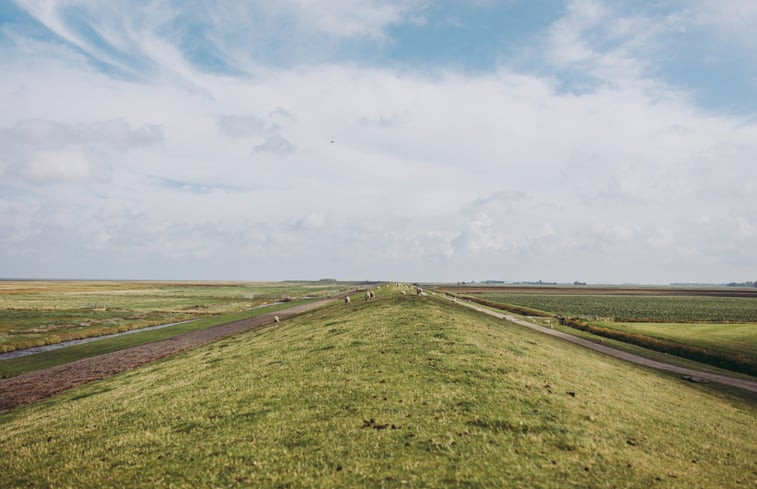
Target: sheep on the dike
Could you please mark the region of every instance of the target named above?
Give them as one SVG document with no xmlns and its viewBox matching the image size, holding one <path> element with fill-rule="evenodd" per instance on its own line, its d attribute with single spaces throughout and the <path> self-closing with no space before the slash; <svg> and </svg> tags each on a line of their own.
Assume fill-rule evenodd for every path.
<svg viewBox="0 0 757 489">
<path fill-rule="evenodd" d="M 273 318 L 275 323 L 280 323 L 280 319 L 279 316 L 275 315 L 277 316 L 273 316 L 275 317 Z"/>
<path fill-rule="evenodd" d="M 344 302 L 347 304 L 349 304 L 351 301 L 349 294 L 348 296 L 347 294 L 344 298 Z"/>
</svg>

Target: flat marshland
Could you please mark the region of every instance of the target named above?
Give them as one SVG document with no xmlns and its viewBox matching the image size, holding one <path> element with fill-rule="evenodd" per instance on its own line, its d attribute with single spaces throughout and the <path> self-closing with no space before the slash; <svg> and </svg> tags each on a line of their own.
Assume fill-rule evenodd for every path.
<svg viewBox="0 0 757 489">
<path fill-rule="evenodd" d="M 162 324 L 198 319 L 240 312 L 266 303 L 312 296 L 322 296 L 349 289 L 351 284 L 328 282 L 237 283 L 233 282 L 149 282 L 69 281 L 0 281 L 0 353 L 21 349 L 110 334 Z"/>
<path fill-rule="evenodd" d="M 755 487 L 757 480 L 756 408 L 753 397 L 731 395 L 629 365 L 485 315 L 434 296 L 419 297 L 383 287 L 373 301 L 353 300 L 352 304 L 336 303 L 266 328 L 247 332 L 4 414 L 0 414 L 0 486 L 9 487 L 700 487 Z"/>
<path fill-rule="evenodd" d="M 129 334 L 116 335 L 105 337 L 90 337 L 90 342 L 72 345 L 57 344 L 63 348 L 12 358 L 0 359 L 0 379 L 13 377 L 24 373 L 70 363 L 75 361 L 167 339 L 188 333 L 203 330 L 227 323 L 271 314 L 283 309 L 292 307 L 293 303 L 288 302 L 256 307 L 252 309 L 240 312 L 207 317 L 179 323 L 153 330 L 138 329 L 134 330 L 129 330 Z"/>
</svg>

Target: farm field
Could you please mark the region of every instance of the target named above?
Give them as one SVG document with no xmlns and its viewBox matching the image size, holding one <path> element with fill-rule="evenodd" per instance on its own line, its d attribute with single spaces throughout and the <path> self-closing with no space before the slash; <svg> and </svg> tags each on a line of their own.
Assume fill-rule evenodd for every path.
<svg viewBox="0 0 757 489">
<path fill-rule="evenodd" d="M 431 296 L 400 295 L 396 290 L 380 289 L 374 301 L 333 304 L 270 327 L 249 332 L 0 415 L 0 486 L 7 487 L 216 487 L 220 486 L 277 487 L 753 487 L 757 482 L 753 434 L 757 416 L 754 399 L 730 396 L 602 356 Z"/>
<path fill-rule="evenodd" d="M 594 319 L 606 319 L 616 322 L 695 322 L 702 321 L 725 322 L 757 322 L 757 289 L 733 292 L 726 290 L 711 291 L 709 296 L 706 290 L 654 289 L 591 289 L 584 291 L 574 287 L 541 289 L 536 287 L 529 289 L 492 288 L 448 288 L 444 289 L 478 297 L 490 301 L 516 305 L 566 316 L 577 316 Z M 729 296 L 729 291 L 735 295 Z"/>
<path fill-rule="evenodd" d="M 714 289 L 585 289 L 573 287 L 557 288 L 510 288 L 506 287 L 476 288 L 445 288 L 476 299 L 523 309 L 515 312 L 565 316 L 569 326 L 642 346 L 754 375 L 757 370 L 757 290 L 724 288 Z"/>
<path fill-rule="evenodd" d="M 266 303 L 310 296 L 323 296 L 349 289 L 352 284 L 324 282 L 241 283 L 181 282 L 66 282 L 2 281 L 0 285 L 0 353 L 26 348 L 103 335 L 150 326 L 240 312 Z"/>
</svg>

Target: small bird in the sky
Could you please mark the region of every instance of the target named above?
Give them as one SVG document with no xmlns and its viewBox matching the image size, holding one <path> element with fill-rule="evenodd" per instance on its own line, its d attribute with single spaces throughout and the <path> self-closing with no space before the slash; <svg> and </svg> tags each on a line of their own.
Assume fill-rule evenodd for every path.
<svg viewBox="0 0 757 489">
<path fill-rule="evenodd" d="M 333 144 L 334 142 L 334 140 L 332 140 L 329 142 Z"/>
</svg>

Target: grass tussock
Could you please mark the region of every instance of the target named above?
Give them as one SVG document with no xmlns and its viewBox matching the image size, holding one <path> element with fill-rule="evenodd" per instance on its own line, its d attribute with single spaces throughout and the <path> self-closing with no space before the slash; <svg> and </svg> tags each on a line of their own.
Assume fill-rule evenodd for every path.
<svg viewBox="0 0 757 489">
<path fill-rule="evenodd" d="M 0 487 L 459 487 L 754 487 L 756 449 L 752 435 L 757 413 L 753 404 L 618 362 L 433 297 L 419 297 L 382 289 L 375 300 L 335 304 L 268 328 L 239 335 L 0 416 Z"/>
</svg>

